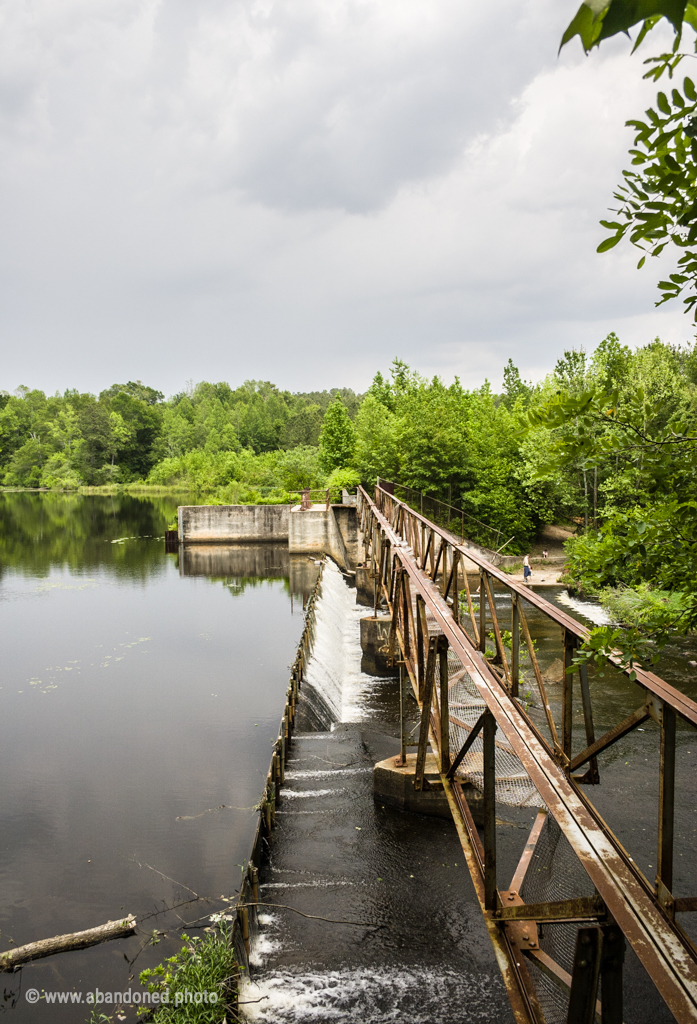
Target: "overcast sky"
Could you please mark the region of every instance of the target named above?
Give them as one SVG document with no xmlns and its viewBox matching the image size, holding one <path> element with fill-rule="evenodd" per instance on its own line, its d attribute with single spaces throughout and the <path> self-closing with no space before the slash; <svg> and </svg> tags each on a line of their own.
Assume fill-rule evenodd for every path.
<svg viewBox="0 0 697 1024">
<path fill-rule="evenodd" d="M 361 390 L 398 355 L 420 371 L 477 386 L 487 377 L 499 388 L 504 363 L 511 356 L 527 378 L 540 379 L 568 346 L 594 348 L 610 329 L 634 347 L 658 335 L 671 342 L 691 341 L 694 333 L 678 302 L 655 311 L 656 281 L 672 268 L 665 260 L 636 271 L 637 252 L 624 245 L 600 257 L 594 250 L 632 139 L 624 121 L 643 112 L 656 88 L 641 81 L 641 54 L 630 57 L 626 39 L 612 40 L 586 59 L 577 39 L 557 58 L 558 41 L 577 0 L 504 0 L 485 4 L 462 0 L 0 0 L 0 68 L 0 336 L 2 344 L 0 387 L 100 390 L 114 382 L 138 378 L 170 395 L 193 380 L 269 379 L 292 390 L 345 386 Z"/>
</svg>

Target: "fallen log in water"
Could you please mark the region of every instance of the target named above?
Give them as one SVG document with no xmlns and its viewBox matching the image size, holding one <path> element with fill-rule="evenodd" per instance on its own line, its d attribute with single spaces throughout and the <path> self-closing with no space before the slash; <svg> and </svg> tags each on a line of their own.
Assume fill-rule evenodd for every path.
<svg viewBox="0 0 697 1024">
<path fill-rule="evenodd" d="M 0 971 L 8 972 L 13 970 L 21 964 L 61 952 L 84 948 L 115 938 L 126 936 L 135 933 L 136 919 L 132 914 L 127 917 L 92 928 L 37 941 L 0 953 Z"/>
</svg>

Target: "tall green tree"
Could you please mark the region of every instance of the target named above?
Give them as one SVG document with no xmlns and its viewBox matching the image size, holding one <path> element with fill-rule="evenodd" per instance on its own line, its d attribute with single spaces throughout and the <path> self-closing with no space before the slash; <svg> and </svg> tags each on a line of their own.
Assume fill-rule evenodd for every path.
<svg viewBox="0 0 697 1024">
<path fill-rule="evenodd" d="M 355 464 L 362 481 L 372 487 L 380 476 L 387 479 L 394 479 L 399 474 L 399 462 L 395 432 L 395 415 L 390 406 L 376 396 L 371 385 L 358 413 L 355 423 L 356 439 Z M 382 387 L 382 374 L 378 385 Z"/>
<path fill-rule="evenodd" d="M 355 428 L 341 399 L 337 397 L 329 406 L 325 414 L 319 439 L 319 455 L 320 465 L 326 473 L 331 473 L 334 469 L 350 466 L 353 462 L 356 445 Z"/>
<path fill-rule="evenodd" d="M 531 394 L 531 386 L 523 381 L 520 375 L 519 369 L 514 364 L 510 357 L 503 371 L 503 389 L 504 401 L 508 408 L 511 409 L 519 399 L 525 401 Z"/>
</svg>

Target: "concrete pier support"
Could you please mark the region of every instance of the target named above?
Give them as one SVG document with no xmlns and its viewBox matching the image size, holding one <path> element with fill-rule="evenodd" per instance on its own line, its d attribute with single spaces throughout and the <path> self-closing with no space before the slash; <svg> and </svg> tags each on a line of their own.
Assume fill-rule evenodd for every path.
<svg viewBox="0 0 697 1024">
<path fill-rule="evenodd" d="M 374 785 L 374 798 L 377 803 L 405 811 L 439 817 L 452 820 L 452 815 L 442 786 L 436 756 L 430 751 L 426 757 L 425 777 L 432 788 L 418 791 L 414 789 L 416 762 L 417 753 L 408 753 L 405 767 L 398 764 L 399 757 L 391 757 L 377 763 L 374 767 L 373 777 Z M 483 824 L 483 794 L 468 782 L 462 787 L 475 823 Z"/>
<path fill-rule="evenodd" d="M 364 566 L 357 566 L 355 580 L 356 584 L 356 600 L 358 605 L 372 608 L 374 605 L 374 581 L 369 572 L 368 568 Z"/>
<path fill-rule="evenodd" d="M 390 757 L 376 764 L 373 773 L 375 801 L 386 806 L 390 806 L 403 810 L 451 819 L 452 815 L 441 782 L 435 755 L 431 753 L 427 754 L 425 776 L 432 788 L 416 791 L 414 785 L 417 753 L 407 754 L 407 763 L 404 767 L 397 764 L 398 758 Z"/>
<path fill-rule="evenodd" d="M 369 675 L 381 677 L 392 677 L 398 675 L 398 671 L 395 667 L 387 665 L 387 651 L 391 621 L 389 616 L 368 616 L 360 620 L 360 633 L 362 654 L 361 671 Z"/>
</svg>

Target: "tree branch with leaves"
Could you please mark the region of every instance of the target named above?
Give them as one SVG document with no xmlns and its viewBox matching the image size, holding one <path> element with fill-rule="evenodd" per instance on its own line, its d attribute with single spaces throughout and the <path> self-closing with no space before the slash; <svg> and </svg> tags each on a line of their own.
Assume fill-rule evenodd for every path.
<svg viewBox="0 0 697 1024">
<path fill-rule="evenodd" d="M 631 120 L 625 123 L 635 130 L 634 147 L 630 152 L 633 168 L 623 171 L 623 182 L 613 195 L 620 205 L 613 209 L 617 219 L 600 221 L 611 234 L 597 246 L 600 253 L 610 250 L 625 238 L 642 251 L 637 268 L 643 268 L 647 256 L 658 257 L 667 247 L 674 246 L 681 252 L 676 271 L 658 282 L 661 297 L 655 302 L 658 306 L 685 293 L 685 310 L 697 318 L 697 91 L 691 78 L 685 76 L 682 87 L 658 93 L 655 106 L 646 110 L 646 120 Z M 680 51 L 685 25 L 697 32 L 697 6 L 682 0 L 591 0 L 583 3 L 562 37 L 561 47 L 578 35 L 586 53 L 609 37 L 641 24 L 632 53 L 658 24 L 667 19 L 674 29 L 674 43 L 670 52 L 649 58 L 643 63 L 650 66 L 643 77 L 657 82 L 666 73 L 671 80 L 679 64 L 687 57 L 695 58 L 697 42 L 690 53 Z"/>
</svg>

